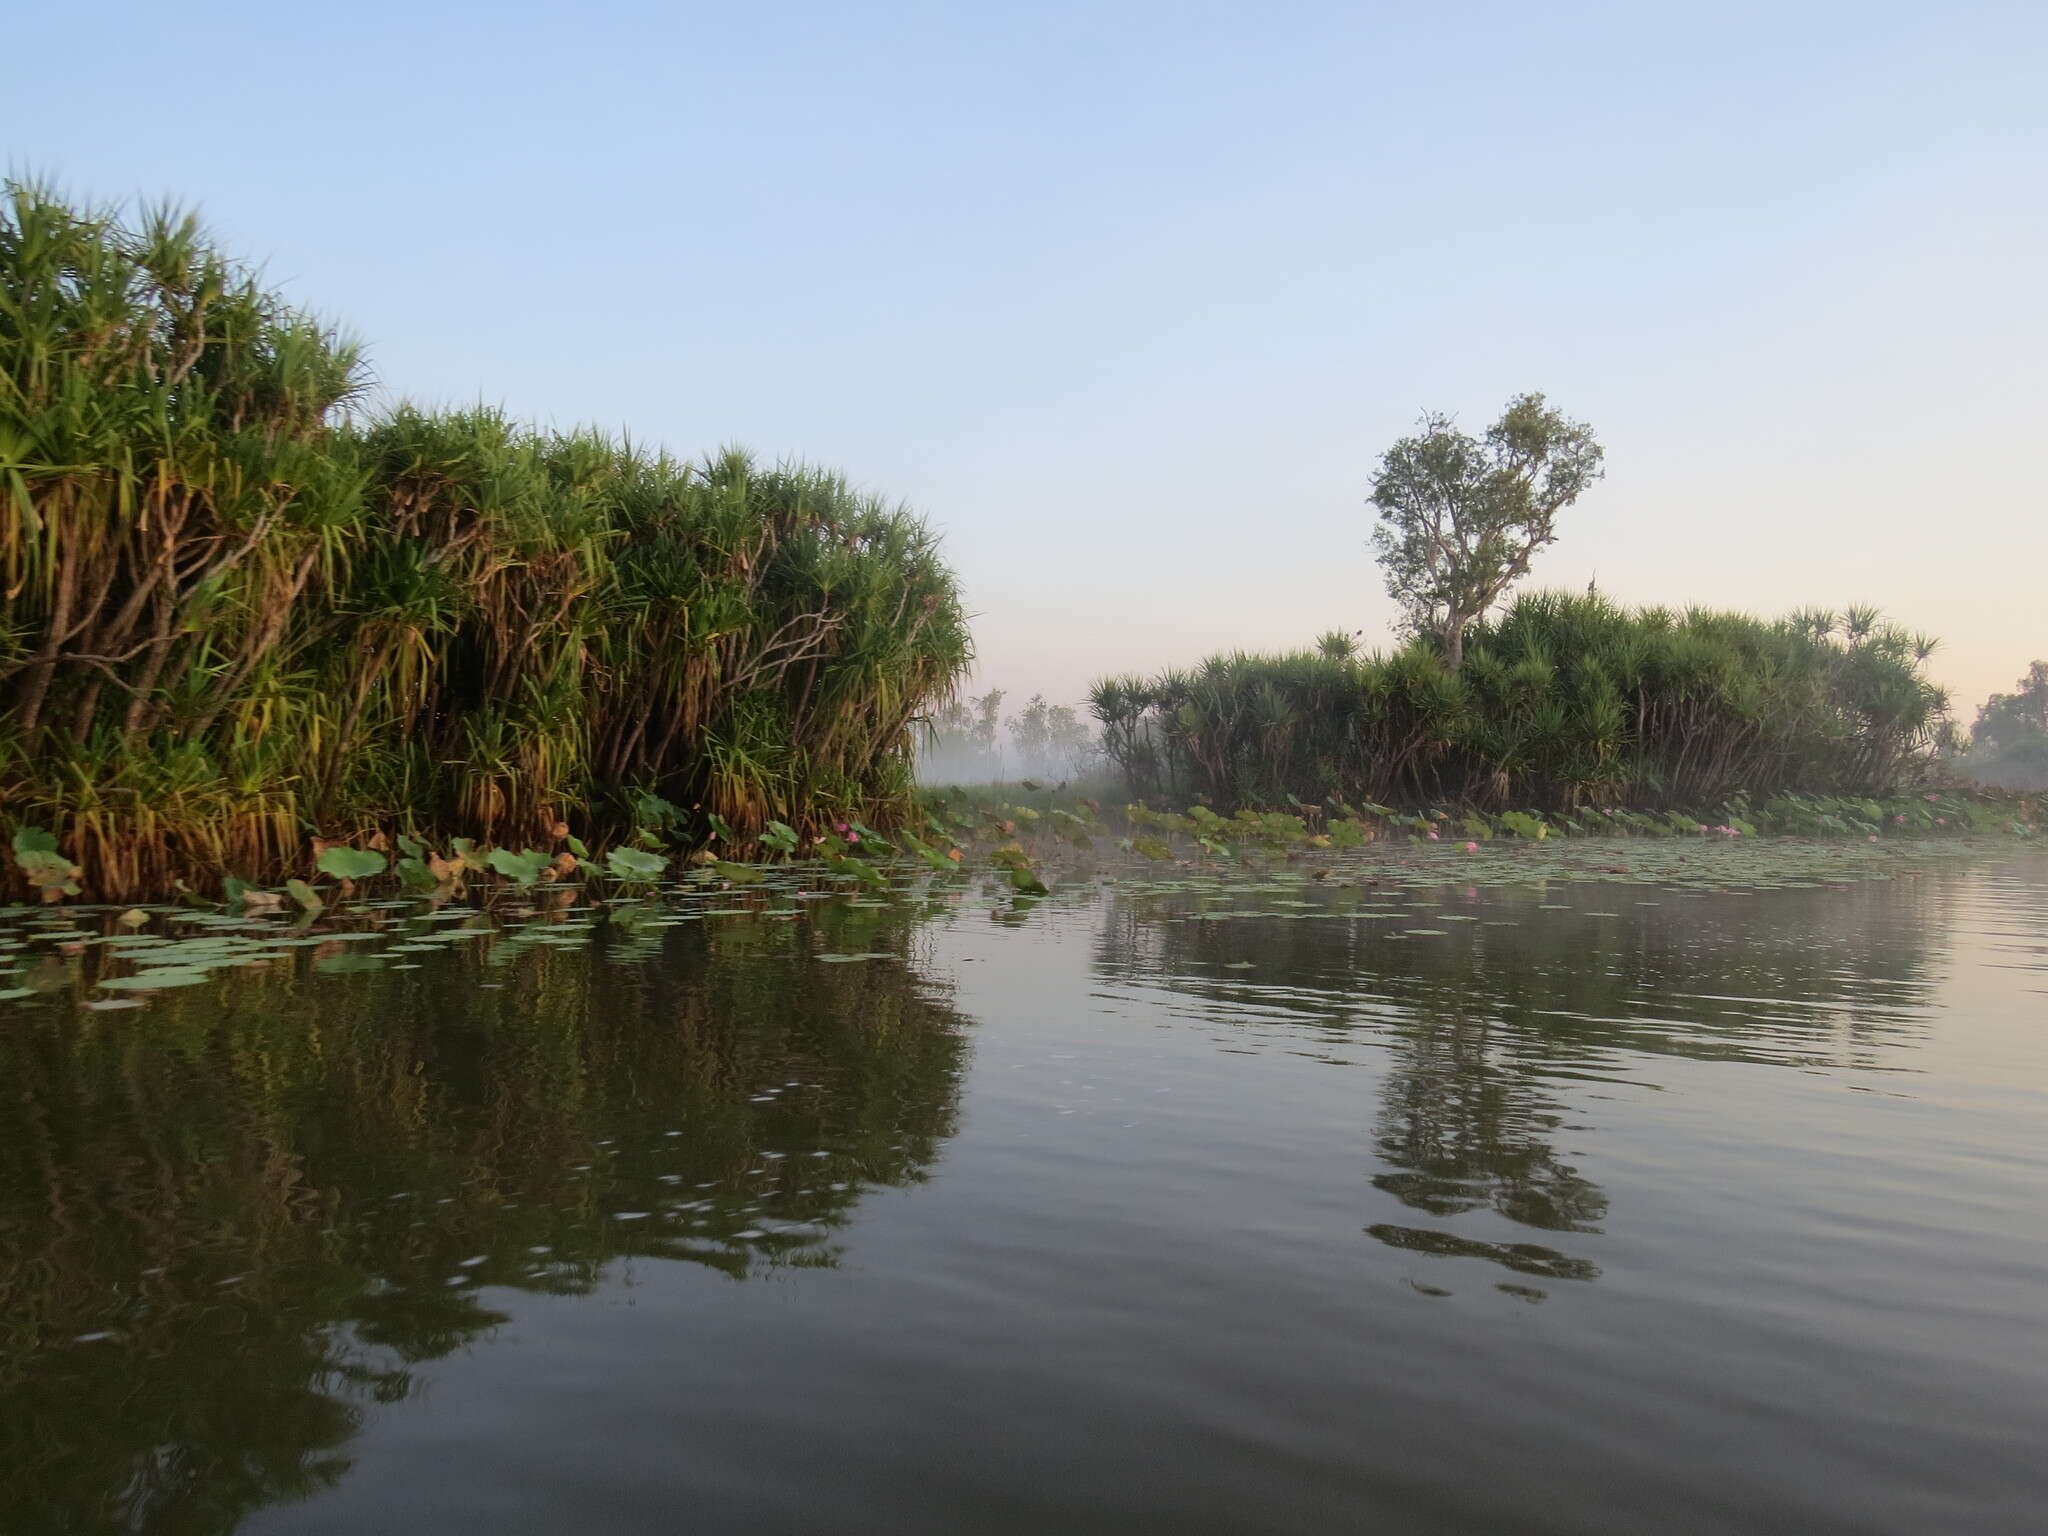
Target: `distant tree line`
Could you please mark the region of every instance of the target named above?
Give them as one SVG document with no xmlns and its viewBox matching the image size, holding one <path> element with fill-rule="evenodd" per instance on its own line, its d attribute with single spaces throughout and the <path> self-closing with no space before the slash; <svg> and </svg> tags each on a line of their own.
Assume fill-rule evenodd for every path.
<svg viewBox="0 0 2048 1536">
<path fill-rule="evenodd" d="M 919 756 L 919 774 L 926 783 L 993 783 L 1021 777 L 1041 777 L 1065 780 L 1083 775 L 1098 765 L 1099 747 L 1089 722 L 1072 706 L 1049 704 L 1042 694 L 1034 694 L 1019 711 L 1005 718 L 1001 712 L 1006 693 L 993 689 L 981 696 L 955 699 L 931 712 L 923 723 Z"/>
<path fill-rule="evenodd" d="M 2037 790 L 2048 789 L 2048 661 L 2035 660 L 2011 693 L 1995 693 L 1980 709 L 1965 747 L 1956 758 L 1958 768 L 1983 783 L 2008 789 Z"/>
<path fill-rule="evenodd" d="M 1355 632 L 1331 632 L 1312 650 L 1276 655 L 1219 654 L 1190 670 L 1104 680 L 1090 697 L 1108 755 L 1138 792 L 1253 806 L 1341 799 L 1482 806 L 1713 805 L 1738 792 L 1882 795 L 1920 778 L 1937 759 L 1948 700 L 1923 672 L 1936 642 L 1901 630 L 1867 607 L 1769 620 L 1709 609 L 1620 608 L 1590 588 L 1583 597 L 1545 591 L 1499 606 L 1556 536 L 1556 518 L 1603 475 L 1604 452 L 1592 430 L 1531 393 L 1512 398 L 1497 421 L 1475 438 L 1437 412 L 1386 452 L 1370 482 L 1375 547 L 1402 617 L 1402 643 L 1388 653 L 1360 655 Z"/>
</svg>

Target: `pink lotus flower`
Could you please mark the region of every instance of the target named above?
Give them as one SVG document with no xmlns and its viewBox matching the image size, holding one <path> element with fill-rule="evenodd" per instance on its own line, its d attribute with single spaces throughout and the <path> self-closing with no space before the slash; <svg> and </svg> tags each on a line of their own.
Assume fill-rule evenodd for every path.
<svg viewBox="0 0 2048 1536">
<path fill-rule="evenodd" d="M 1894 816 L 1894 824 L 1901 825 L 1905 824 L 1907 818 L 1901 813 Z"/>
<path fill-rule="evenodd" d="M 1476 841 L 1467 841 L 1464 845 L 1464 851 L 1471 853 L 1478 851 L 1479 845 Z"/>
<path fill-rule="evenodd" d="M 1948 819 L 1945 817 L 1938 817 L 1936 820 L 1936 825 L 1944 826 L 1948 824 Z"/>
<path fill-rule="evenodd" d="M 1436 829 L 1432 828 L 1425 833 L 1427 839 L 1432 840 L 1439 840 L 1439 834 Z"/>
</svg>

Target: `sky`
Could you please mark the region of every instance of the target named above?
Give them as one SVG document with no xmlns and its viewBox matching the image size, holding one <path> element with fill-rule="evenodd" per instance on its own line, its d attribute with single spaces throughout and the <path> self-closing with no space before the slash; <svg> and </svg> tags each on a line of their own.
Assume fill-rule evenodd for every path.
<svg viewBox="0 0 2048 1536">
<path fill-rule="evenodd" d="M 0 157 L 84 200 L 177 200 L 298 301 L 365 339 L 385 399 L 494 404 L 542 424 L 598 424 L 693 455 L 730 443 L 835 467 L 940 528 L 975 615 L 979 687 L 1079 703 L 1094 677 L 1190 664 L 1217 650 L 1295 648 L 1336 627 L 1384 645 L 1397 616 L 1370 555 L 1366 488 L 1377 457 L 1430 409 L 1476 430 L 1528 389 L 1598 430 L 1609 474 L 1564 516 L 1531 581 L 1646 602 L 1784 610 L 1866 603 L 1944 642 L 1931 665 L 1963 717 L 2048 652 L 2048 304 L 2048 4 L 1507 4 L 663 4 L 72 4 L 20 9 L 9 20 Z"/>
</svg>

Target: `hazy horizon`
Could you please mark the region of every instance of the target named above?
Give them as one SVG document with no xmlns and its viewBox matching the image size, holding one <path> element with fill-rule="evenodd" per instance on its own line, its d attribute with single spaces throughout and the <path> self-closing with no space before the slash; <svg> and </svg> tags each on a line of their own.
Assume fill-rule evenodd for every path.
<svg viewBox="0 0 2048 1536">
<path fill-rule="evenodd" d="M 483 400 L 540 423 L 598 423 L 694 456 L 728 442 L 831 466 L 931 519 L 960 571 L 982 661 L 969 688 L 1079 703 L 1091 678 L 1189 664 L 1216 650 L 1303 647 L 1333 627 L 1385 644 L 1395 615 L 1367 546 L 1366 481 L 1379 454 L 1430 408 L 1482 427 L 1513 393 L 1535 389 L 1600 432 L 1609 475 L 1567 514 L 1528 587 L 1599 588 L 1617 601 L 1784 611 L 1865 603 L 1944 642 L 1930 666 L 1962 721 L 2048 651 L 2040 590 L 2048 517 L 2031 450 L 2048 402 L 2041 79 L 2048 12 L 2025 4 L 1732 6 L 1708 16 L 1477 5 L 1450 16 L 1358 5 L 1046 7 L 1000 14 L 936 6 L 784 7 L 770 18 L 668 6 L 353 8 L 343 14 L 116 4 L 18 19 L 16 56 L 95 60 L 16 82 L 6 109 L 8 165 L 91 201 L 166 198 L 198 207 L 226 246 L 366 342 L 384 390 L 433 404 Z M 235 112 L 209 115 L 205 79 L 231 66 Z"/>
</svg>

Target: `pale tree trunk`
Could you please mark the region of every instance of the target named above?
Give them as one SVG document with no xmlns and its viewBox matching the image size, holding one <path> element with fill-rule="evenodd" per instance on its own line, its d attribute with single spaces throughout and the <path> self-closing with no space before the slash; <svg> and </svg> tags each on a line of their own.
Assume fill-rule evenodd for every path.
<svg viewBox="0 0 2048 1536">
<path fill-rule="evenodd" d="M 1469 621 L 1463 617 L 1451 616 L 1446 619 L 1441 634 L 1445 649 L 1445 658 L 1448 669 L 1455 674 L 1462 664 L 1463 641 L 1464 631 Z"/>
</svg>

